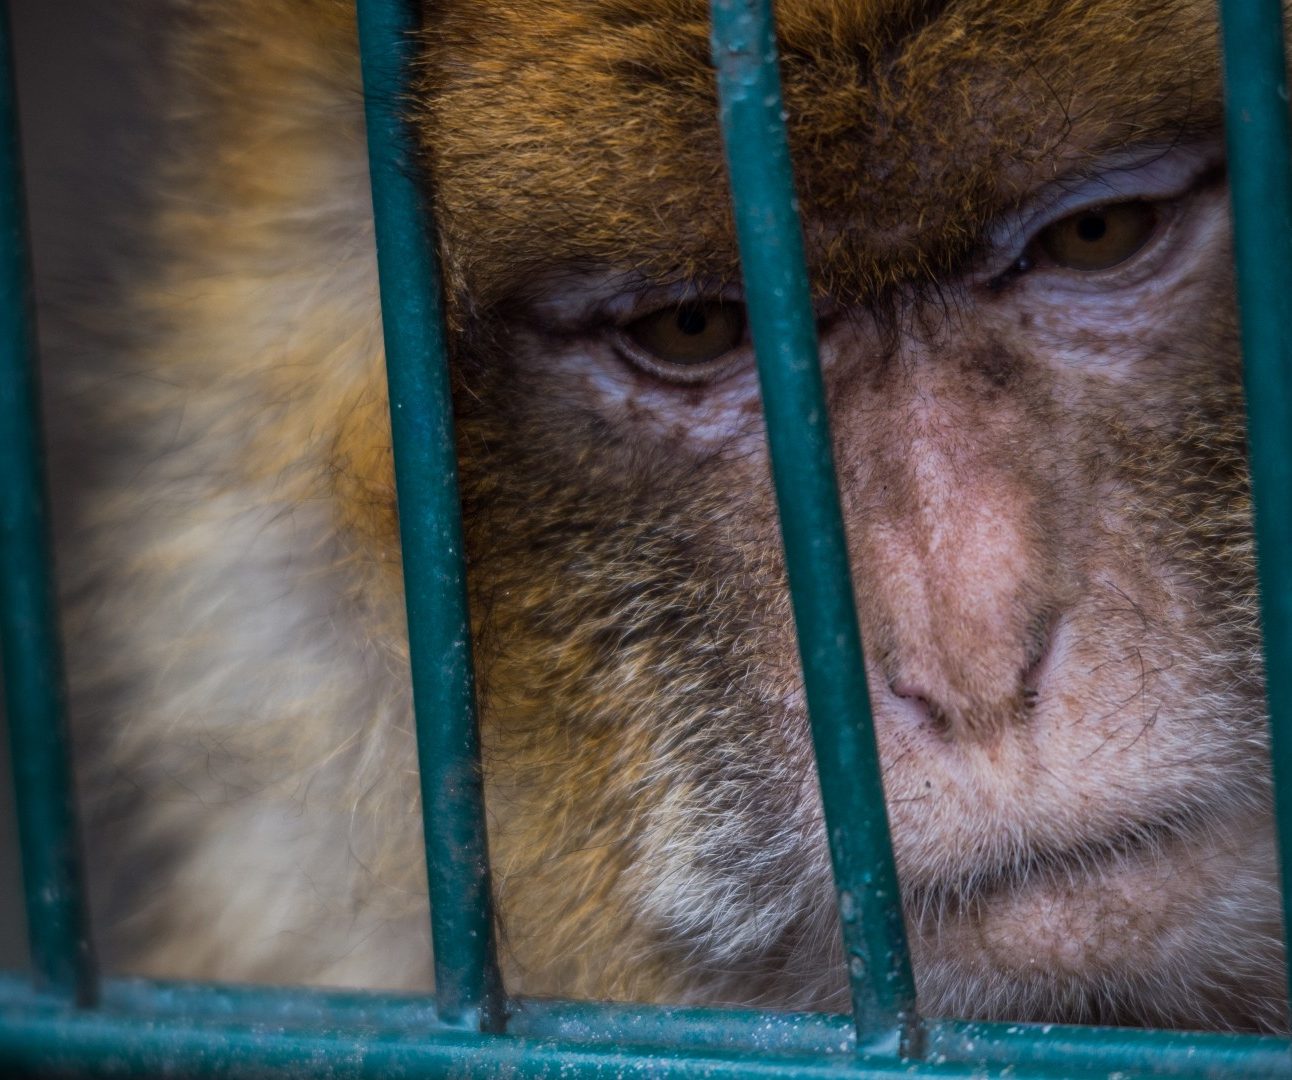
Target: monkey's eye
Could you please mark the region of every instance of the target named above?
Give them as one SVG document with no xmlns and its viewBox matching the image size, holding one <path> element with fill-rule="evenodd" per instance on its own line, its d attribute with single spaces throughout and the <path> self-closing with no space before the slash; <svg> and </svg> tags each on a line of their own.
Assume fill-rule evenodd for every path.
<svg viewBox="0 0 1292 1080">
<path fill-rule="evenodd" d="M 727 366 L 745 337 L 745 314 L 743 305 L 732 301 L 696 299 L 660 309 L 630 322 L 618 331 L 621 346 L 631 360 L 661 378 L 684 382 L 701 382 L 716 378 Z"/>
<path fill-rule="evenodd" d="M 1109 269 L 1128 260 L 1144 247 L 1156 230 L 1159 222 L 1159 213 L 1153 202 L 1134 200 L 1083 209 L 1048 226 L 1039 233 L 1035 242 L 1047 258 L 1061 268 L 1089 272 Z"/>
</svg>

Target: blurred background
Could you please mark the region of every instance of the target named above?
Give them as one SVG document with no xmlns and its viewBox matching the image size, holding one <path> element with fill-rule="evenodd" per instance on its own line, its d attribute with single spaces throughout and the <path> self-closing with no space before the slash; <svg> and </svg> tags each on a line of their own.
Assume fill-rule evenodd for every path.
<svg viewBox="0 0 1292 1080">
<path fill-rule="evenodd" d="M 158 69 L 157 44 L 172 0 L 134 0 L 130 3 L 105 3 L 101 0 L 11 0 L 10 5 L 26 172 L 40 332 L 50 355 L 86 348 L 57 316 L 59 306 L 71 289 L 72 266 L 80 286 L 112 290 L 105 259 L 147 197 L 147 187 L 135 179 L 156 151 L 153 119 L 165 102 L 143 88 Z M 7 731 L 0 707 L 0 968 L 21 968 L 27 963 Z M 46 425 L 75 456 L 75 419 L 46 408 Z"/>
</svg>

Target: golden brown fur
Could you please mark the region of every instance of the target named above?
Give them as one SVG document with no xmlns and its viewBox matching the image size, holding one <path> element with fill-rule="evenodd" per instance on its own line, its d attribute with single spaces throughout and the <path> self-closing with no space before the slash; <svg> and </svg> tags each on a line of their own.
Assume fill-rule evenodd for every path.
<svg viewBox="0 0 1292 1080">
<path fill-rule="evenodd" d="M 1220 118 L 1211 4 L 1187 0 L 781 0 L 784 76 L 885 775 L 923 1006 L 934 1014 L 1273 1027 L 1283 1004 L 1235 340 L 1218 185 L 1190 196 L 1193 246 L 1162 270 L 1150 301 L 1050 299 L 1038 276 L 984 275 L 985 239 L 1042 190 L 1137 148 L 1214 147 Z M 412 122 L 440 221 L 450 303 L 486 744 L 491 835 L 509 986 L 528 993 L 836 1008 L 847 999 L 759 419 L 747 372 L 710 387 L 669 387 L 606 356 L 596 316 L 571 314 L 585 295 L 738 283 L 699 0 L 442 0 L 429 8 Z M 419 987 L 429 975 L 386 413 L 352 17 L 346 0 L 190 0 L 172 49 L 169 146 L 128 306 L 131 327 L 113 365 L 76 376 L 105 456 L 65 547 L 74 698 L 87 784 L 98 920 L 114 963 L 155 974 Z"/>
</svg>

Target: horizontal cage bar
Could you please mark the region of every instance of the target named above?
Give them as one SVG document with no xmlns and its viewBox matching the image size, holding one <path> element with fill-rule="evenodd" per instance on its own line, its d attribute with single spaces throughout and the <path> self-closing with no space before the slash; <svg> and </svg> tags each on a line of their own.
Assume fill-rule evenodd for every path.
<svg viewBox="0 0 1292 1080">
<path fill-rule="evenodd" d="M 135 979 L 106 979 L 100 1009 L 78 1012 L 52 996 L 37 994 L 20 977 L 0 975 L 0 1074 L 57 1067 L 95 1076 L 300 1076 L 325 1066 L 332 1077 L 371 1076 L 396 1067 L 406 1076 L 491 1076 L 506 1065 L 526 1076 L 603 1076 L 618 1068 L 630 1075 L 748 1075 L 849 1077 L 987 1075 L 1093 1077 L 1120 1071 L 1139 1076 L 1264 1078 L 1292 1074 L 1292 1043 L 1282 1037 L 1045 1025 L 926 1020 L 927 1062 L 900 1061 L 893 1053 L 857 1052 L 852 1020 L 846 1016 L 521 1000 L 513 1003 L 508 1036 L 481 1035 L 441 1022 L 431 998 L 413 995 L 155 982 Z M 220 1053 L 224 1039 L 235 1052 L 227 1063 Z"/>
</svg>

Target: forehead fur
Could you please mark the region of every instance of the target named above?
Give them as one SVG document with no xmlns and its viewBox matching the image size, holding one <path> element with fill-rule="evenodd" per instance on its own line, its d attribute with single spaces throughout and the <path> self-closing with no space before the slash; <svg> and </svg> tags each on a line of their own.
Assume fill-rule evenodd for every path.
<svg viewBox="0 0 1292 1080">
<path fill-rule="evenodd" d="M 945 274 L 972 251 L 988 221 L 1036 186 L 1124 145 L 1166 143 L 1216 131 L 1220 119 L 1213 4 L 1187 0 L 780 0 L 777 6 L 786 105 L 817 287 L 858 297 L 898 281 Z M 437 198 L 450 275 L 479 305 L 501 300 L 535 276 L 566 265 L 623 268 L 660 280 L 737 277 L 708 46 L 708 11 L 702 0 L 446 0 L 430 10 L 418 120 Z"/>
</svg>

